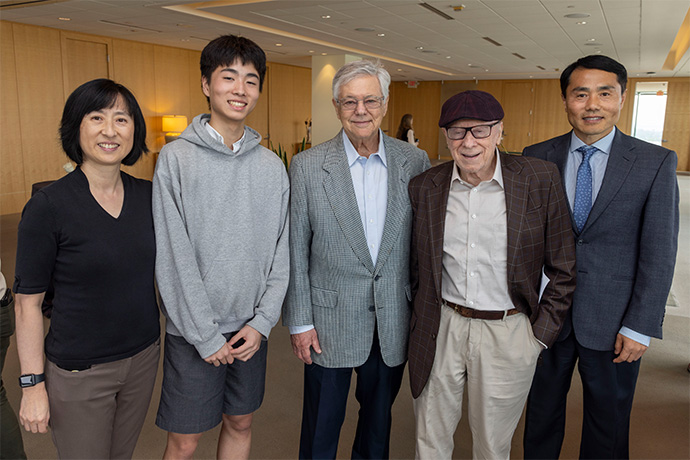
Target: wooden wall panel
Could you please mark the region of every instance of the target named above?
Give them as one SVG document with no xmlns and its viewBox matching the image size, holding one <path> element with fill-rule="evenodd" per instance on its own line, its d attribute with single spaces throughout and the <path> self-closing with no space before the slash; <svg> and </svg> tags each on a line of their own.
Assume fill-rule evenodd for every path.
<svg viewBox="0 0 690 460">
<path fill-rule="evenodd" d="M 276 149 L 280 143 L 287 152 L 290 158 L 295 152 L 294 144 L 306 136 L 305 120 L 310 119 L 311 105 L 311 69 L 275 63 L 270 63 L 268 78 L 269 93 L 267 98 L 270 109 L 268 113 L 268 127 L 271 142 Z"/>
<path fill-rule="evenodd" d="M 568 122 L 560 92 L 560 85 L 559 80 L 551 79 L 546 80 L 534 80 L 535 94 L 535 99 L 533 113 L 533 128 L 532 143 L 538 143 L 568 132 L 572 129 Z"/>
<path fill-rule="evenodd" d="M 30 194 L 31 184 L 41 181 L 58 179 L 66 174 L 62 167 L 68 160 L 59 143 L 58 129 L 64 103 L 60 34 L 59 30 L 13 23 L 13 35 L 17 73 L 17 87 L 22 147 L 24 155 L 24 189 Z"/>
<path fill-rule="evenodd" d="M 0 115 L 0 214 L 6 214 L 20 212 L 27 198 L 25 191 L 22 144 L 21 139 L 21 126 L 19 120 L 19 108 L 12 24 L 0 21 L 0 100 L 2 104 Z"/>
<path fill-rule="evenodd" d="M 388 109 L 389 114 L 388 135 L 395 137 L 402 117 L 406 113 L 412 114 L 415 137 L 419 139 L 419 147 L 427 152 L 430 158 L 436 158 L 438 154 L 438 122 L 441 105 L 441 91 L 442 83 L 439 81 L 419 82 L 418 88 L 408 88 L 405 82 L 392 82 L 390 98 Z"/>
<path fill-rule="evenodd" d="M 154 62 L 154 49 L 153 45 L 125 40 L 114 40 L 112 50 L 113 79 L 128 88 L 135 96 L 145 118 L 147 129 L 147 143 L 150 153 L 143 156 L 134 166 L 123 166 L 123 170 L 136 177 L 147 179 L 152 178 L 157 153 L 165 142 L 161 130 L 161 122 L 156 110 L 156 97 L 154 81 L 151 77 L 155 73 Z"/>
<path fill-rule="evenodd" d="M 65 101 L 73 90 L 85 82 L 98 78 L 112 78 L 112 60 L 110 56 L 112 52 L 112 39 L 72 32 L 60 31 L 64 95 Z"/>
<path fill-rule="evenodd" d="M 678 165 L 677 170 L 682 171 L 690 171 L 690 78 L 675 78 L 669 80 L 666 112 L 663 139 L 666 141 L 662 145 L 677 152 L 678 158 Z"/>
<path fill-rule="evenodd" d="M 189 93 L 191 116 L 187 118 L 190 124 L 193 118 L 194 117 L 200 114 L 209 112 L 209 106 L 201 86 L 200 58 L 201 52 L 197 51 L 188 50 Z"/>
<path fill-rule="evenodd" d="M 154 79 L 157 117 L 165 115 L 186 115 L 190 123 L 193 116 L 191 109 L 190 90 L 189 53 L 185 50 L 164 46 L 154 45 Z"/>
<path fill-rule="evenodd" d="M 502 96 L 499 100 L 504 110 L 505 115 L 503 121 L 504 128 L 502 145 L 508 152 L 520 152 L 528 145 L 532 145 L 532 120 L 534 93 L 534 86 L 532 81 L 526 81 L 507 81 L 503 83 Z"/>
</svg>

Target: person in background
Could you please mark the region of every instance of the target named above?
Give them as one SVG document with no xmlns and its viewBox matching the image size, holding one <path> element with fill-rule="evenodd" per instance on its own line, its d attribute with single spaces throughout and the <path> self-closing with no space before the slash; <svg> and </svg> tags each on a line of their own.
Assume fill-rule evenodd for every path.
<svg viewBox="0 0 690 460">
<path fill-rule="evenodd" d="M 411 178 L 429 168 L 430 162 L 424 151 L 383 134 L 379 127 L 388 107 L 390 75 L 379 65 L 366 60 L 358 60 L 345 65 L 336 72 L 333 81 L 333 105 L 343 128 L 334 138 L 294 157 L 290 169 L 291 180 L 290 283 L 283 311 L 283 324 L 289 326 L 294 354 L 304 363 L 304 400 L 299 458 L 335 459 L 353 371 L 357 374 L 356 397 L 361 406 L 351 458 L 388 459 L 392 406 L 401 385 L 406 356 L 411 295 L 409 283 L 409 250 L 412 215 L 406 186 Z"/>
<path fill-rule="evenodd" d="M 409 370 L 416 422 L 416 459 L 451 459 L 454 446 L 453 437 L 462 413 L 463 391 L 467 391 L 469 425 L 472 433 L 474 459 L 509 459 L 513 435 L 523 410 L 540 352 L 554 343 L 570 306 L 575 285 L 575 252 L 568 211 L 557 168 L 545 161 L 499 153 L 497 146 L 502 135 L 504 112 L 499 102 L 489 93 L 473 90 L 456 94 L 444 103 L 439 121 L 454 161 L 437 166 L 410 181 L 410 194 L 414 216 L 412 235 L 412 262 L 413 311 L 410 329 Z M 541 293 L 542 271 L 550 280 Z"/>
<path fill-rule="evenodd" d="M 244 122 L 257 104 L 266 73 L 266 56 L 260 46 L 246 38 L 226 34 L 213 40 L 202 50 L 200 62 L 202 90 L 209 103 L 210 113 L 198 115 L 180 137 L 163 148 L 155 170 L 153 204 L 157 246 L 156 275 L 166 318 L 163 386 L 156 424 L 169 433 L 164 458 L 177 459 L 192 457 L 203 433 L 222 423 L 218 441 L 217 458 L 248 458 L 250 453 L 253 415 L 263 402 L 269 332 L 278 320 L 288 283 L 289 269 L 289 180 L 284 166 L 276 154 L 260 145 L 261 136 Z"/>
<path fill-rule="evenodd" d="M 96 79 L 79 86 L 67 99 L 61 120 L 60 137 L 65 154 L 78 166 L 76 170 L 35 194 L 24 208 L 18 230 L 17 257 L 15 276 L 17 345 L 22 375 L 19 380 L 22 391 L 19 419 L 27 431 L 45 433 L 49 425 L 59 458 L 131 458 L 148 409 L 159 362 L 159 313 L 154 285 L 155 244 L 151 206 L 151 182 L 135 178 L 121 171 L 120 164 L 133 165 L 147 150 L 145 121 L 136 99 L 127 88 L 108 79 Z M 44 340 L 41 302 L 52 279 L 55 294 L 49 331 Z"/>
<path fill-rule="evenodd" d="M 1 374 L 10 342 L 10 338 L 15 330 L 14 299 L 11 289 L 7 288 L 6 281 L 1 271 L 0 272 L 0 393 L 0 459 L 26 459 L 21 432 L 16 415 L 8 400 Z"/>
<path fill-rule="evenodd" d="M 571 64 L 561 74 L 560 80 L 563 103 L 572 131 L 563 135 L 526 148 L 524 155 L 554 162 L 560 170 L 572 217 L 571 231 L 576 240 L 578 279 L 572 306 L 556 343 L 542 354 L 543 360 L 537 368 L 527 405 L 524 444 L 524 458 L 559 458 L 565 431 L 567 397 L 576 363 L 583 386 L 583 424 L 579 458 L 629 458 L 629 429 L 631 408 L 642 357 L 650 343 L 650 337 L 661 338 L 665 307 L 672 281 L 676 257 L 679 226 L 679 194 L 676 176 L 677 157 L 675 152 L 625 135 L 616 126 L 626 99 L 627 71 L 622 64 L 604 55 L 589 55 Z"/>
<path fill-rule="evenodd" d="M 415 146 L 418 146 L 419 140 L 415 138 L 413 127 L 413 116 L 410 114 L 406 114 L 402 117 L 396 136 L 397 139 L 405 141 Z"/>
</svg>

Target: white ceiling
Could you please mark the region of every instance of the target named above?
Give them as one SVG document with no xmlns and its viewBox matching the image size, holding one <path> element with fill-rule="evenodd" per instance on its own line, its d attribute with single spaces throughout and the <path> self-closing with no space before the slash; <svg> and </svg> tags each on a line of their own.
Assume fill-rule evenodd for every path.
<svg viewBox="0 0 690 460">
<path fill-rule="evenodd" d="M 686 52 L 674 70 L 661 69 L 690 5 L 687 0 L 426 0 L 428 4 L 453 18 L 448 20 L 421 6 L 421 0 L 235 0 L 201 2 L 152 0 L 0 0 L 0 19 L 67 30 L 170 46 L 199 50 L 209 41 L 222 34 L 241 34 L 257 42 L 266 52 L 270 61 L 309 67 L 313 54 L 357 54 L 381 58 L 394 80 L 458 80 L 473 79 L 556 78 L 564 67 L 580 57 L 600 52 L 623 62 L 631 76 L 690 77 L 690 52 Z M 461 11 L 454 11 L 453 6 L 465 5 Z M 567 18 L 573 14 L 587 17 Z M 500 44 L 491 44 L 484 36 Z"/>
</svg>

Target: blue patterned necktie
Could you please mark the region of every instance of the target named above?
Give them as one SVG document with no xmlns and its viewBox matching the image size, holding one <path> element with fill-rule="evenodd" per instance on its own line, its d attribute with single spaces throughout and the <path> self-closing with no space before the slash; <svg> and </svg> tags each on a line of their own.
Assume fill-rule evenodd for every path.
<svg viewBox="0 0 690 460">
<path fill-rule="evenodd" d="M 590 164 L 590 160 L 593 155 L 598 149 L 592 146 L 583 146 L 575 150 L 583 154 L 583 160 L 579 167 L 577 172 L 576 189 L 574 202 L 573 215 L 579 233 L 583 228 L 592 207 L 592 172 Z"/>
</svg>

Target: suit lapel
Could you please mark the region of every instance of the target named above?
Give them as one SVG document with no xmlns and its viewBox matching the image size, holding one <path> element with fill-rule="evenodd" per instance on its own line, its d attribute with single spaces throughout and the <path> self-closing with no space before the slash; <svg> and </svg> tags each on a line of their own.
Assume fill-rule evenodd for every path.
<svg viewBox="0 0 690 460">
<path fill-rule="evenodd" d="M 546 155 L 546 160 L 556 164 L 562 177 L 564 177 L 565 170 L 570 142 L 571 133 L 569 133 L 556 138 L 553 143 L 551 150 Z M 565 191 L 565 182 L 563 181 L 564 193 Z"/>
<path fill-rule="evenodd" d="M 629 141 L 627 137 L 617 130 L 612 144 L 606 169 L 602 184 L 585 225 L 583 231 L 593 223 L 603 212 L 617 193 L 628 175 L 636 159 L 634 151 L 634 145 Z"/>
<path fill-rule="evenodd" d="M 508 282 L 512 277 L 513 269 L 520 263 L 517 259 L 517 243 L 519 239 L 523 224 L 523 218 L 526 214 L 526 209 L 528 201 L 529 179 L 527 176 L 521 174 L 522 166 L 513 158 L 505 154 L 501 154 L 501 165 L 505 190 L 507 229 L 507 256 Z"/>
<path fill-rule="evenodd" d="M 452 160 L 444 165 L 431 179 L 433 186 L 426 190 L 426 197 L 423 202 L 427 204 L 427 214 L 426 218 L 428 225 L 428 230 L 430 237 L 431 260 L 433 277 L 437 294 L 440 299 L 441 293 L 442 263 L 443 255 L 443 245 L 445 226 L 445 218 L 450 186 L 450 182 L 452 175 L 452 168 L 456 165 Z"/>
<path fill-rule="evenodd" d="M 568 196 L 565 178 L 565 170 L 569 152 L 571 135 L 572 131 L 555 139 L 551 146 L 551 150 L 546 153 L 545 159 L 556 164 L 560 173 L 563 192 L 566 199 L 572 226 L 574 232 L 577 234 L 577 226 L 575 222 L 571 207 L 570 202 L 567 198 Z"/>
<path fill-rule="evenodd" d="M 363 265 L 373 273 L 374 267 L 368 248 L 359 210 L 352 182 L 351 174 L 343 144 L 342 131 L 335 138 L 331 140 L 324 161 L 323 168 L 328 174 L 323 183 L 324 189 L 332 210 L 341 229 L 356 255 Z"/>
<path fill-rule="evenodd" d="M 407 189 L 407 174 L 405 168 L 407 160 L 405 156 L 401 154 L 393 142 L 386 136 L 384 136 L 384 147 L 386 152 L 388 180 L 386 216 L 375 271 L 378 271 L 385 263 L 395 243 L 399 237 L 399 232 L 403 224 L 409 204 L 409 199 Z"/>
</svg>

